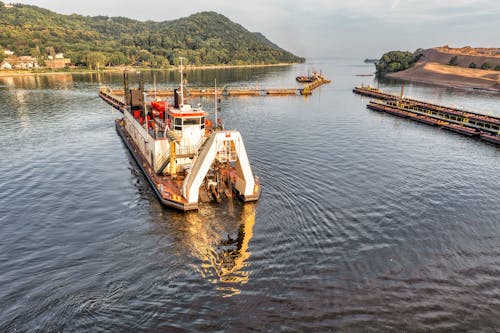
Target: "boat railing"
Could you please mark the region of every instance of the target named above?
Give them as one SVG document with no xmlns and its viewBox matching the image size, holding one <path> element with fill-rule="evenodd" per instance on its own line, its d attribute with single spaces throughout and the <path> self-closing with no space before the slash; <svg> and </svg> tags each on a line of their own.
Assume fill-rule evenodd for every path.
<svg viewBox="0 0 500 333">
<path fill-rule="evenodd" d="M 164 131 L 160 129 L 151 129 L 150 127 L 149 132 L 149 133 L 153 138 L 158 139 L 163 139 L 168 138 L 168 137 Z"/>
<path fill-rule="evenodd" d="M 229 145 L 224 145 L 217 153 L 217 159 L 222 162 L 235 162 L 237 159 L 237 152 Z"/>
<path fill-rule="evenodd" d="M 221 162 L 233 162 L 237 161 L 237 156 L 236 152 L 219 152 L 217 155 L 217 160 L 219 160 Z"/>
<path fill-rule="evenodd" d="M 163 171 L 169 162 L 170 160 L 170 158 L 169 154 L 163 154 L 158 160 L 156 164 L 156 165 L 158 168 L 157 172 L 160 173 Z"/>
<path fill-rule="evenodd" d="M 197 155 L 198 151 L 198 145 L 191 145 L 187 146 L 182 146 L 177 148 L 177 150 L 176 154 L 179 156 L 193 156 Z"/>
</svg>

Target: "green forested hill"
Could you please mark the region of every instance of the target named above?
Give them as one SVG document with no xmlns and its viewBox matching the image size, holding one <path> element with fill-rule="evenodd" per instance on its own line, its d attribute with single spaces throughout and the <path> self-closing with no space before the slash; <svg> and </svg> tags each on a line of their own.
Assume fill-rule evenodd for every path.
<svg viewBox="0 0 500 333">
<path fill-rule="evenodd" d="M 304 62 L 303 58 L 298 57 L 280 48 L 268 40 L 261 33 L 252 33 L 222 15 L 212 12 L 204 12 L 175 20 L 160 22 L 148 21 L 144 22 L 121 17 L 64 15 L 34 6 L 16 4 L 13 8 L 8 8 L 0 1 L 0 48 L 10 49 L 18 55 L 33 55 L 41 61 L 49 54 L 62 52 L 76 64 L 88 65 L 90 67 L 109 65 L 148 65 L 154 67 L 167 67 L 174 64 L 180 56 L 187 58 L 189 64 L 199 65 L 204 64 L 265 64 L 285 62 Z"/>
</svg>

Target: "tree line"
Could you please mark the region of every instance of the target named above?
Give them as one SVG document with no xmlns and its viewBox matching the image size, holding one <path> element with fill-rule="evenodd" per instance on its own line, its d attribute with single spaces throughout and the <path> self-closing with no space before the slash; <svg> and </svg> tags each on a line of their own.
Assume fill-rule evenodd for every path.
<svg viewBox="0 0 500 333">
<path fill-rule="evenodd" d="M 306 60 L 280 48 L 268 40 L 261 34 L 251 32 L 220 14 L 213 12 L 205 12 L 194 14 L 188 17 L 170 21 L 159 22 L 147 21 L 143 22 L 122 17 L 64 15 L 34 6 L 17 4 L 12 8 L 7 8 L 0 1 L 0 49 L 10 49 L 18 55 L 30 55 L 36 57 L 42 64 L 48 55 L 47 48 L 52 48 L 57 53 L 63 53 L 76 65 L 95 67 L 123 65 L 132 65 L 158 67 L 167 67 L 176 64 L 178 57 L 186 57 L 189 64 L 197 65 L 226 64 L 230 65 L 251 64 L 294 63 Z"/>
</svg>

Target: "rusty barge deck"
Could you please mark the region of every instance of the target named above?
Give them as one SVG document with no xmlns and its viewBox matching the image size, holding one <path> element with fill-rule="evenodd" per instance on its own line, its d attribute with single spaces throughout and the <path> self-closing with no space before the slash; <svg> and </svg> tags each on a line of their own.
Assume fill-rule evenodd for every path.
<svg viewBox="0 0 500 333">
<path fill-rule="evenodd" d="M 311 95 L 313 91 L 323 85 L 331 82 L 332 81 L 322 77 L 312 82 L 301 87 L 291 88 L 226 88 L 222 89 L 206 88 L 190 88 L 186 90 L 186 97 L 210 97 L 215 95 L 220 96 L 236 97 L 241 96 L 276 96 Z M 105 87 L 101 87 L 99 90 L 99 96 L 118 110 L 123 111 L 121 110 L 124 106 L 124 94 L 123 89 L 113 89 Z M 167 90 L 155 91 L 147 90 L 145 92 L 147 97 L 152 98 L 156 97 L 159 98 L 169 97 L 173 96 L 173 90 Z"/>
<path fill-rule="evenodd" d="M 403 97 L 387 93 L 375 88 L 362 86 L 353 88 L 353 93 L 371 97 L 376 100 L 370 101 L 367 107 L 373 110 L 389 113 L 401 117 L 417 121 L 428 125 L 435 126 L 471 137 L 477 137 L 483 140 L 500 145 L 500 117 L 482 114 L 427 102 Z"/>
</svg>

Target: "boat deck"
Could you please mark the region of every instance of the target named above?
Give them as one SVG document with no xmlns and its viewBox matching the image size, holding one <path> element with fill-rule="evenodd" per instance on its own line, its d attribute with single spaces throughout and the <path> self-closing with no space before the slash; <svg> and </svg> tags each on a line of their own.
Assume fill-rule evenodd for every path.
<svg viewBox="0 0 500 333">
<path fill-rule="evenodd" d="M 194 210 L 198 208 L 197 203 L 196 205 L 190 204 L 187 201 L 182 195 L 180 191 L 182 185 L 183 177 L 178 177 L 175 181 L 168 175 L 158 175 L 154 172 L 153 168 L 142 155 L 139 149 L 128 134 L 121 119 L 117 119 L 116 122 L 116 127 L 117 131 L 122 138 L 138 165 L 146 176 L 146 178 L 163 204 L 175 208 L 186 211 L 189 210 Z"/>
</svg>

